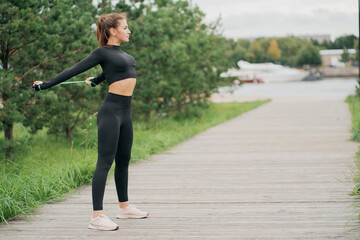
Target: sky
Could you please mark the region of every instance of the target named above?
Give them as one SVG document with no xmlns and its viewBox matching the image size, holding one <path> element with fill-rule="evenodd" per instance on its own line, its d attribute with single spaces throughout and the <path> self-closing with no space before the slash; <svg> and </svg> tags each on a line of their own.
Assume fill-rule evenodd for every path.
<svg viewBox="0 0 360 240">
<path fill-rule="evenodd" d="M 220 31 L 224 36 L 236 39 L 241 38 L 266 37 L 281 37 L 291 35 L 330 35 L 332 41 L 339 36 L 353 34 L 358 36 L 358 0 L 189 0 L 190 4 L 199 6 L 200 10 L 205 13 L 204 23 L 210 23 L 215 22 L 220 17 L 221 26 Z M 114 5 L 119 0 L 112 0 Z M 99 0 L 93 0 L 94 3 Z"/>
<path fill-rule="evenodd" d="M 223 35 L 227 37 L 238 38 L 280 36 L 294 35 L 325 34 L 330 35 L 332 40 L 343 35 L 353 34 L 358 36 L 358 0 L 256 0 L 191 0 L 192 4 L 197 5 L 206 15 L 204 22 L 208 23 L 213 22 L 221 15 L 222 30 Z"/>
</svg>

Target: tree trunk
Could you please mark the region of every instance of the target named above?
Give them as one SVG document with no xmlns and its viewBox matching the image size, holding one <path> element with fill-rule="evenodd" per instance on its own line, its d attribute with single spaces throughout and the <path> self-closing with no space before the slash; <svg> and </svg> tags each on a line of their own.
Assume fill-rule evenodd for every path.
<svg viewBox="0 0 360 240">
<path fill-rule="evenodd" d="M 146 113 L 146 117 L 147 119 L 151 119 L 152 115 L 152 110 L 153 109 L 149 108 Z M 150 105 L 151 99 L 152 98 L 148 97 L 147 96 L 146 101 L 148 104 L 149 105 Z"/>
<path fill-rule="evenodd" d="M 9 124 L 3 124 L 4 126 L 5 132 L 4 130 L 5 138 L 6 140 L 13 141 L 13 123 Z"/>
<path fill-rule="evenodd" d="M 69 125 L 65 127 L 66 132 L 66 136 L 68 140 L 73 138 L 73 134 L 72 133 L 73 127 L 72 127 Z"/>
<path fill-rule="evenodd" d="M 5 150 L 5 158 L 13 160 L 14 158 L 14 153 L 12 145 L 13 143 L 13 123 L 9 124 L 7 124 L 3 122 L 4 129 L 4 133 L 5 141 L 9 141 L 10 144 L 7 144 L 7 146 Z"/>
<path fill-rule="evenodd" d="M 9 123 L 3 122 L 4 132 L 5 141 L 9 141 L 9 145 L 8 143 L 5 150 L 5 158 L 14 159 L 14 151 L 12 146 L 14 138 L 13 137 L 13 127 L 14 123 L 13 122 Z M 9 100 L 9 96 L 3 94 L 2 98 L 3 103 Z"/>
</svg>

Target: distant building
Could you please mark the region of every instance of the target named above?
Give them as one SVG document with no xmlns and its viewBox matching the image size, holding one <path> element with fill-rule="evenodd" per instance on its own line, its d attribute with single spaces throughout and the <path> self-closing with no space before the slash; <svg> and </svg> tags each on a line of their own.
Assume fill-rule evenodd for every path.
<svg viewBox="0 0 360 240">
<path fill-rule="evenodd" d="M 325 41 L 329 41 L 331 40 L 330 35 L 296 35 L 298 36 L 294 36 L 297 38 L 306 40 L 310 40 L 312 39 L 318 41 L 320 43 L 324 42 Z"/>
<path fill-rule="evenodd" d="M 328 67 L 326 66 L 341 67 L 345 67 L 345 63 L 341 62 L 340 61 L 342 53 L 343 55 L 344 50 L 342 49 L 331 49 L 327 50 L 320 50 L 320 54 L 322 59 L 322 65 Z M 356 50 L 354 49 L 348 49 L 349 54 L 354 55 L 356 54 Z"/>
</svg>

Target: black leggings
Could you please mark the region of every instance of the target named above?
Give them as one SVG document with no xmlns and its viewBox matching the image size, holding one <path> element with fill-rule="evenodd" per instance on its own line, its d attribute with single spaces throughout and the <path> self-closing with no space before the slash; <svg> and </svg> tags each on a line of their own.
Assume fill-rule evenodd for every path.
<svg viewBox="0 0 360 240">
<path fill-rule="evenodd" d="M 108 92 L 103 103 L 101 105 L 97 115 L 98 135 L 98 159 L 95 171 L 92 180 L 92 188 L 93 210 L 103 210 L 103 199 L 108 172 L 110 169 L 115 157 L 115 171 L 114 175 L 116 188 L 119 202 L 124 202 L 128 201 L 128 168 L 131 155 L 131 151 L 133 140 L 133 128 L 131 114 L 131 102 L 132 96 L 120 95 Z"/>
</svg>

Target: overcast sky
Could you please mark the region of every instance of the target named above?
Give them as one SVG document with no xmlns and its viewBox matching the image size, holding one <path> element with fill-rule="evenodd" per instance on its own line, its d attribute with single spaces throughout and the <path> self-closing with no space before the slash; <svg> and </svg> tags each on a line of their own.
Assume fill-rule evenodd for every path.
<svg viewBox="0 0 360 240">
<path fill-rule="evenodd" d="M 228 37 L 236 38 L 243 37 L 274 36 L 300 35 L 315 34 L 329 34 L 332 40 L 342 35 L 353 34 L 358 36 L 358 7 L 357 0 L 191 0 L 193 5 L 198 5 L 201 10 L 206 14 L 205 22 L 214 22 L 221 13 L 223 34 Z"/>
<path fill-rule="evenodd" d="M 221 14 L 222 32 L 225 37 L 239 38 L 256 37 L 265 36 L 263 37 L 277 36 L 319 34 L 326 34 L 330 35 L 332 40 L 342 35 L 354 34 L 358 37 L 358 7 L 357 0 L 188 0 L 194 5 L 198 5 L 201 10 L 206 14 L 204 21 L 206 23 L 214 22 Z M 114 5 L 119 0 L 112 0 Z M 93 0 L 94 3 L 100 0 Z"/>
</svg>

